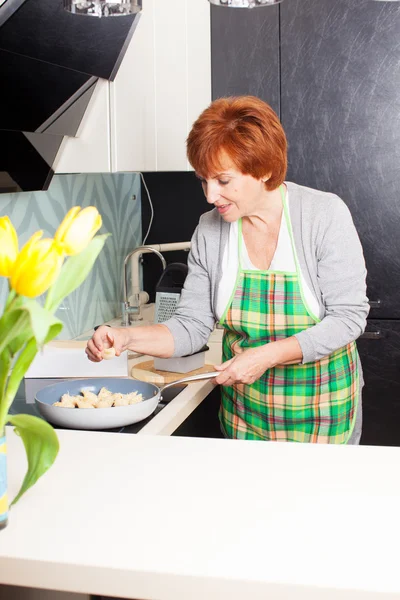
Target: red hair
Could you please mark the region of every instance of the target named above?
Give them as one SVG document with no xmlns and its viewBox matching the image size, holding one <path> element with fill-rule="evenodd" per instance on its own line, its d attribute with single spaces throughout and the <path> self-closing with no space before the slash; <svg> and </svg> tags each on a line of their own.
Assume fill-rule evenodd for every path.
<svg viewBox="0 0 400 600">
<path fill-rule="evenodd" d="M 194 123 L 187 139 L 187 154 L 189 162 L 198 174 L 206 178 L 213 176 L 222 170 L 222 160 L 225 153 L 242 174 L 250 175 L 257 179 L 270 176 L 265 185 L 267 190 L 273 190 L 279 187 L 284 181 L 287 169 L 287 143 L 284 131 L 277 115 L 267 103 L 253 96 L 218 98 L 205 109 Z"/>
</svg>

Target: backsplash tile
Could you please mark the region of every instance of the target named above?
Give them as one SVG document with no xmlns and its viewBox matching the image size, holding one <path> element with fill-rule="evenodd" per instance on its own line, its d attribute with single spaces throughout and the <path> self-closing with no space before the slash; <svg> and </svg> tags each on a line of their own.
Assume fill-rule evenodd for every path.
<svg viewBox="0 0 400 600">
<path fill-rule="evenodd" d="M 104 219 L 100 233 L 108 232 L 112 234 L 108 239 L 88 278 L 76 291 L 65 299 L 55 315 L 64 322 L 64 327 L 58 339 L 69 339 L 77 336 L 96 325 L 111 319 L 121 313 L 123 261 L 128 252 L 141 244 L 141 223 L 140 176 L 136 173 L 107 174 L 55 175 L 48 190 L 31 193 L 0 194 L 0 216 L 8 215 L 17 231 L 21 245 L 26 242 L 33 233 L 40 229 L 44 231 L 44 236 L 53 236 L 60 222 L 71 207 L 78 205 L 82 207 L 95 205 Z M 5 278 L 0 278 L 0 306 L 3 307 L 8 293 L 7 284 Z"/>
</svg>

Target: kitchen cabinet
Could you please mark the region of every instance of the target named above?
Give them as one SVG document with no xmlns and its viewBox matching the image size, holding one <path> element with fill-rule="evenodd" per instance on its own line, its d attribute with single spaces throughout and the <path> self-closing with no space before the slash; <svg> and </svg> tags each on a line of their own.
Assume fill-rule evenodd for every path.
<svg viewBox="0 0 400 600">
<path fill-rule="evenodd" d="M 211 101 L 210 14 L 209 4 L 203 0 L 143 0 L 143 10 L 128 48 L 113 82 L 100 81 L 83 120 L 78 139 L 67 139 L 60 151 L 55 171 L 59 173 L 65 172 L 172 171 L 185 171 L 190 169 L 185 152 L 185 141 L 194 120 Z"/>
<path fill-rule="evenodd" d="M 95 173 L 104 173 L 111 172 L 110 139 L 110 118 L 109 81 L 99 79 L 79 128 L 75 137 L 65 137 L 53 166 L 55 173 L 78 173 L 82 172 Z"/>
<path fill-rule="evenodd" d="M 366 332 L 357 342 L 364 373 L 365 385 L 363 392 L 363 429 L 361 443 L 367 445 L 400 446 L 400 321 L 385 319 L 381 320 L 369 319 Z"/>
<path fill-rule="evenodd" d="M 221 397 L 220 386 L 216 386 L 205 398 L 186 419 L 172 434 L 172 436 L 178 436 L 204 438 L 224 438 L 222 433 L 218 416 L 221 402 Z"/>
<path fill-rule="evenodd" d="M 363 337 L 358 344 L 365 375 L 363 444 L 400 445 L 400 239 L 398 233 L 400 218 L 399 186 L 400 136 L 400 115 L 398 97 L 400 77 L 400 3 L 347 0 L 287 0 L 278 6 L 274 15 L 273 7 L 247 12 L 262 15 L 259 20 L 247 15 L 232 14 L 224 24 L 223 12 L 212 9 L 212 68 L 213 96 L 235 93 L 255 93 L 271 104 L 279 114 L 288 138 L 288 179 L 302 185 L 338 194 L 349 207 L 362 243 L 368 272 L 367 291 L 371 307 L 367 328 L 368 337 Z M 257 44 L 248 43 L 243 50 L 237 43 L 238 32 L 245 31 L 248 40 L 258 39 L 263 19 L 270 38 L 261 40 L 266 46 L 264 53 Z M 377 330 L 381 332 L 377 338 L 369 334 Z"/>
<path fill-rule="evenodd" d="M 230 10 L 212 5 L 211 9 L 212 83 L 212 93 L 213 99 L 224 96 L 252 94 L 261 98 L 268 102 L 276 112 L 280 115 L 280 55 L 279 6 L 273 6 L 251 10 Z"/>
<path fill-rule="evenodd" d="M 289 162 L 288 179 L 304 185 L 338 194 L 349 207 L 362 242 L 368 271 L 368 297 L 372 303 L 370 317 L 380 319 L 400 319 L 399 284 L 400 262 L 400 239 L 398 235 L 398 225 L 400 218 L 399 188 L 400 136 L 400 116 L 398 98 L 400 75 L 400 5 L 354 0 L 338 0 L 333 6 L 330 0 L 296 0 L 282 4 L 281 12 L 282 64 L 281 87 L 281 117 L 289 142 Z"/>
<path fill-rule="evenodd" d="M 400 6 L 376 2 L 361 3 L 357 0 L 338 0 L 333 6 L 331 0 L 294 0 L 281 6 L 281 117 L 289 142 L 289 179 L 304 185 L 338 194 L 349 207 L 361 240 L 367 265 L 367 292 L 371 307 L 366 333 L 358 343 L 365 378 L 362 444 L 400 445 L 400 305 L 399 300 L 400 240 L 398 234 L 400 215 L 399 195 L 400 121 L 398 102 L 398 89 L 400 77 Z"/>
</svg>

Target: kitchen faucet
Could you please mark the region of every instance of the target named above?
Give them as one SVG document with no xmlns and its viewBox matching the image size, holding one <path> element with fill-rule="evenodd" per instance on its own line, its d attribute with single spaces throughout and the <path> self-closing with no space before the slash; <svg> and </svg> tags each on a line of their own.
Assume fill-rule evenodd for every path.
<svg viewBox="0 0 400 600">
<path fill-rule="evenodd" d="M 141 292 L 138 280 L 138 273 L 133 269 L 132 279 L 135 279 L 133 287 L 133 305 L 131 305 L 128 298 L 127 271 L 127 265 L 131 258 L 137 254 L 138 259 L 140 255 L 151 252 L 157 255 L 160 259 L 164 270 L 166 267 L 166 262 L 162 254 L 156 249 L 151 246 L 140 246 L 133 250 L 125 257 L 124 264 L 124 300 L 122 304 L 122 320 L 121 325 L 125 326 L 129 326 L 132 320 L 141 320 L 140 308 L 141 306 Z"/>
</svg>

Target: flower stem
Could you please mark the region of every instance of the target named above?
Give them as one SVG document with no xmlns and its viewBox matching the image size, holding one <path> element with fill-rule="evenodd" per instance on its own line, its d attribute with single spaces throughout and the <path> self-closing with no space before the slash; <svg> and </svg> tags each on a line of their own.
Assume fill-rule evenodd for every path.
<svg viewBox="0 0 400 600">
<path fill-rule="evenodd" d="M 18 358 L 8 380 L 4 395 L 1 399 L 0 404 L 0 426 L 5 425 L 8 411 L 14 399 L 25 373 L 35 357 L 37 350 L 36 340 L 33 337 L 25 346 Z"/>
<path fill-rule="evenodd" d="M 10 352 L 7 347 L 0 355 L 0 433 L 5 426 L 6 416 L 8 409 L 4 411 L 4 408 L 6 404 L 5 397 L 6 399 L 6 387 L 10 369 L 11 363 L 11 357 Z"/>
<path fill-rule="evenodd" d="M 12 289 L 10 289 L 6 302 L 4 310 L 4 312 L 7 310 L 17 295 L 15 291 Z"/>
</svg>

